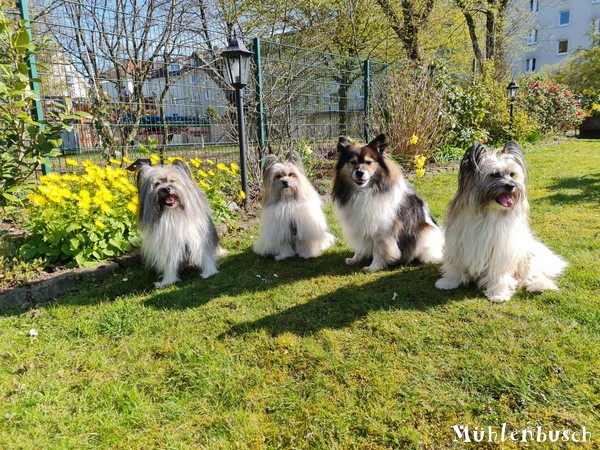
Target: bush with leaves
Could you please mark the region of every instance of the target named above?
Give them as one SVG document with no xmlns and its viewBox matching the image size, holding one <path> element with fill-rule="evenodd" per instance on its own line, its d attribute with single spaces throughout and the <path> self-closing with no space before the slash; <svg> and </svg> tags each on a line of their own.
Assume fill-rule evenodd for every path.
<svg viewBox="0 0 600 450">
<path fill-rule="evenodd" d="M 20 250 L 21 256 L 26 260 L 42 258 L 46 265 L 63 264 L 74 266 L 112 258 L 130 250 L 140 244 L 136 226 L 137 189 L 125 169 L 109 165 L 103 168 L 85 160 L 82 164 L 85 172 L 81 174 L 72 173 L 62 174 L 52 172 L 40 178 L 40 184 L 28 198 L 30 205 L 28 209 L 29 222 L 24 225 L 29 234 L 27 240 Z M 67 159 L 68 164 L 75 167 L 79 166 L 78 161 Z"/>
<path fill-rule="evenodd" d="M 61 142 L 61 130 L 70 130 L 69 123 L 80 116 L 65 113 L 69 104 L 58 105 L 55 111 L 46 111 L 48 117 L 44 120 L 37 120 L 31 112 L 39 99 L 38 95 L 31 87 L 32 80 L 30 76 L 27 61 L 34 57 L 41 47 L 31 40 L 25 21 L 16 22 L 9 19 L 0 9 L 0 193 L 0 206 L 5 206 L 12 202 L 20 202 L 34 186 L 31 176 L 38 167 L 49 157 L 58 155 Z"/>
<path fill-rule="evenodd" d="M 390 143 L 390 150 L 392 154 L 409 156 L 420 155 L 430 158 L 436 149 L 443 145 L 447 140 L 450 127 L 450 123 L 443 111 L 445 100 L 445 90 L 436 79 L 436 73 L 418 66 L 408 66 L 393 72 L 386 80 L 385 88 L 380 90 L 380 95 L 374 101 L 368 123 L 373 135 L 383 132 L 387 135 Z"/>
<path fill-rule="evenodd" d="M 543 133 L 552 132 L 565 132 L 573 129 L 580 125 L 584 117 L 582 110 L 572 92 L 564 85 L 558 84 L 554 84 L 540 77 L 531 77 L 521 81 L 522 93 L 519 97 L 517 105 L 525 110 L 539 125 L 540 129 Z"/>
</svg>

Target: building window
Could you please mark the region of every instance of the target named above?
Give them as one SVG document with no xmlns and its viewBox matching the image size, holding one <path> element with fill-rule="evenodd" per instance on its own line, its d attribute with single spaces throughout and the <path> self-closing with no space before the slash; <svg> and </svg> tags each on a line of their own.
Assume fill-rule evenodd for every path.
<svg viewBox="0 0 600 450">
<path fill-rule="evenodd" d="M 570 23 L 570 10 L 565 10 L 567 11 L 561 11 L 559 14 L 559 26 L 568 26 Z"/>
<path fill-rule="evenodd" d="M 592 27 L 594 35 L 595 34 L 600 34 L 600 18 L 594 18 L 592 22 L 593 27 Z M 600 3 L 600 0 L 599 1 Z"/>
<path fill-rule="evenodd" d="M 530 30 L 528 35 L 527 44 L 530 45 L 536 44 L 537 42 L 538 31 L 536 30 Z"/>
<path fill-rule="evenodd" d="M 209 90 L 205 90 L 205 100 L 210 100 L 211 98 L 211 92 Z"/>
<path fill-rule="evenodd" d="M 530 5 L 529 7 L 531 12 L 538 12 L 539 10 L 539 0 L 530 0 Z"/>
<path fill-rule="evenodd" d="M 562 40 L 558 42 L 558 54 L 564 54 L 568 52 L 568 40 Z"/>
<path fill-rule="evenodd" d="M 526 72 L 528 73 L 535 72 L 536 64 L 536 58 L 528 58 L 530 59 L 526 59 Z"/>
<path fill-rule="evenodd" d="M 198 83 L 198 78 L 196 73 L 192 73 L 191 76 L 191 82 L 193 85 L 197 85 Z"/>
</svg>

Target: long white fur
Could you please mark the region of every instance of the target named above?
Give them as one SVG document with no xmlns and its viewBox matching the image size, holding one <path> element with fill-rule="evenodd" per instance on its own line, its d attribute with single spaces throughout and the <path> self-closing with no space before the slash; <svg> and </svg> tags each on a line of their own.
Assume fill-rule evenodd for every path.
<svg viewBox="0 0 600 450">
<path fill-rule="evenodd" d="M 161 281 L 155 283 L 155 288 L 162 288 L 179 281 L 178 273 L 182 263 L 201 268 L 201 278 L 208 278 L 218 272 L 215 260 L 226 252 L 220 247 L 215 251 L 206 239 L 210 229 L 210 216 L 192 219 L 176 210 L 166 210 L 161 216 L 158 223 L 150 227 L 142 227 L 140 231 L 142 242 L 142 256 L 147 265 L 156 269 L 162 276 Z"/>
<path fill-rule="evenodd" d="M 276 260 L 280 260 L 297 255 L 303 258 L 309 258 L 316 257 L 333 245 L 335 238 L 329 233 L 325 216 L 322 210 L 321 198 L 305 176 L 303 170 L 288 160 L 282 164 L 278 162 L 265 171 L 264 178 L 265 185 L 263 207 L 260 220 L 260 234 L 253 246 L 254 253 L 264 256 L 274 255 Z M 293 171 L 295 178 L 292 182 L 293 189 L 297 190 L 296 194 L 279 192 L 280 187 L 274 179 L 273 171 Z M 292 236 L 291 223 L 295 225 L 296 235 Z"/>
<path fill-rule="evenodd" d="M 481 173 L 508 168 L 514 172 L 518 190 L 522 189 L 523 198 L 509 210 L 504 210 L 493 202 L 488 205 L 477 205 L 471 192 L 457 192 L 457 197 L 463 196 L 463 201 L 456 202 L 456 208 L 449 208 L 445 229 L 445 245 L 442 272 L 444 276 L 435 283 L 438 289 L 453 289 L 474 280 L 492 302 L 503 302 L 509 300 L 518 287 L 524 287 L 529 291 L 536 292 L 559 289 L 553 279 L 562 273 L 567 266 L 566 262 L 552 252 L 543 244 L 534 237 L 530 229 L 528 217 L 529 207 L 523 183 L 527 175 L 517 166 L 510 156 L 490 152 L 481 160 Z"/>
<path fill-rule="evenodd" d="M 218 272 L 216 260 L 227 252 L 220 247 L 211 217 L 211 210 L 206 196 L 190 177 L 189 169 L 181 162 L 177 162 L 170 166 L 143 166 L 138 173 L 138 228 L 142 241 L 141 254 L 146 265 L 156 270 L 162 279 L 154 284 L 156 288 L 162 288 L 179 281 L 178 272 L 184 264 L 201 268 L 201 278 L 208 278 Z M 168 185 L 174 189 L 184 206 L 158 208 L 157 194 L 159 189 Z"/>
</svg>

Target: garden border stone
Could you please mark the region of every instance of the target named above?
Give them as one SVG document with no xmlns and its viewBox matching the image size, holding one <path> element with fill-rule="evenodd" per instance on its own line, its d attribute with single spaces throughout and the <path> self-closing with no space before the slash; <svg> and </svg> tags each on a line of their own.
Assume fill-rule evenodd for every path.
<svg viewBox="0 0 600 450">
<path fill-rule="evenodd" d="M 99 281 L 125 269 L 141 263 L 141 256 L 138 248 L 114 261 L 107 261 L 90 268 L 78 268 L 51 274 L 43 280 L 33 281 L 25 285 L 8 290 L 0 294 L 0 310 L 15 308 L 28 308 L 32 306 L 51 302 L 56 300 L 80 283 L 89 280 Z"/>
</svg>

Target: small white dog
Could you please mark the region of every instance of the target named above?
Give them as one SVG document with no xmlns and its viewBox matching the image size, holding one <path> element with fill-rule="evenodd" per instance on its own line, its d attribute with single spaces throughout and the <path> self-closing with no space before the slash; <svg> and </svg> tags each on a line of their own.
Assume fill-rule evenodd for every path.
<svg viewBox="0 0 600 450">
<path fill-rule="evenodd" d="M 286 157 L 285 162 L 279 163 L 275 155 L 268 155 L 263 166 L 263 195 L 260 234 L 253 247 L 255 253 L 264 256 L 274 255 L 276 260 L 280 260 L 297 255 L 303 258 L 309 258 L 318 256 L 332 245 L 336 239 L 328 232 L 325 216 L 321 208 L 321 200 L 318 194 L 306 177 L 300 154 L 292 150 Z"/>
<path fill-rule="evenodd" d="M 533 292 L 558 289 L 553 279 L 562 273 L 567 264 L 533 236 L 529 226 L 529 205 L 526 192 L 527 172 L 521 148 L 514 142 L 508 142 L 501 151 L 489 151 L 481 144 L 477 143 L 467 150 L 460 165 L 458 190 L 448 208 L 445 230 L 446 242 L 442 267 L 443 277 L 435 283 L 438 289 L 453 289 L 474 280 L 492 302 L 503 302 L 509 300 L 515 291 L 522 286 Z"/>
<path fill-rule="evenodd" d="M 142 242 L 141 254 L 147 265 L 157 270 L 162 277 L 161 281 L 155 283 L 155 288 L 162 288 L 178 281 L 178 271 L 184 265 L 200 267 L 202 278 L 208 278 L 218 272 L 215 260 L 226 252 L 220 247 L 217 233 L 211 218 L 211 210 L 205 194 L 192 179 L 188 166 L 184 162 L 176 160 L 172 165 L 162 166 L 141 165 L 137 173 L 138 195 L 138 209 L 137 220 Z"/>
</svg>

